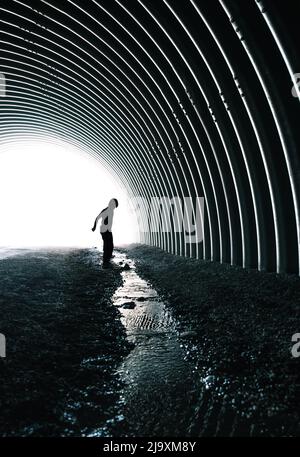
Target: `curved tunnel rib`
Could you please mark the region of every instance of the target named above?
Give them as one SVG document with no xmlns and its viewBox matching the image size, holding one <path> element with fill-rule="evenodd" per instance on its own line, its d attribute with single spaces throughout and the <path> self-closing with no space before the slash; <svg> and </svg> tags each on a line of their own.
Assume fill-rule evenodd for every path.
<svg viewBox="0 0 300 457">
<path fill-rule="evenodd" d="M 104 0 L 71 0 L 61 3 L 43 0 L 30 1 L 12 0 L 1 7 L 1 71 L 6 77 L 6 94 L 0 100 L 0 143 L 9 142 L 21 137 L 63 139 L 78 146 L 95 157 L 112 170 L 133 198 L 141 197 L 141 241 L 181 255 L 280 272 L 299 273 L 300 245 L 300 160 L 299 155 L 300 133 L 298 128 L 300 91 L 295 84 L 296 98 L 291 95 L 294 74 L 300 71 L 299 54 L 297 50 L 297 28 L 292 1 L 266 0 L 172 1 L 137 0 L 132 2 Z M 205 200 L 203 242 L 187 245 L 183 233 L 147 232 L 148 204 L 153 198 L 176 197 L 182 198 L 203 196 Z"/>
</svg>

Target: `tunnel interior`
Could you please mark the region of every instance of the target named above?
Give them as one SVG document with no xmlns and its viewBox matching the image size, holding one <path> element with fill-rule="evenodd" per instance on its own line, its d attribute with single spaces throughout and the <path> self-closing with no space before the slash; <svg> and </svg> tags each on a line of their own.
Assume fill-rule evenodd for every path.
<svg viewBox="0 0 300 457">
<path fill-rule="evenodd" d="M 299 209 L 300 187 L 300 168 L 299 91 L 297 75 L 300 71 L 297 14 L 294 1 L 267 0 L 159 1 L 90 0 L 84 1 L 10 0 L 1 4 L 1 57 L 0 140 L 2 145 L 24 138 L 61 140 L 80 148 L 100 160 L 112 169 L 132 199 L 141 198 L 141 239 L 143 243 L 159 247 L 174 254 L 281 273 L 299 273 L 300 238 Z M 183 232 L 143 231 L 142 227 L 148 217 L 147 201 L 163 198 L 204 197 L 203 241 L 187 244 Z"/>
</svg>

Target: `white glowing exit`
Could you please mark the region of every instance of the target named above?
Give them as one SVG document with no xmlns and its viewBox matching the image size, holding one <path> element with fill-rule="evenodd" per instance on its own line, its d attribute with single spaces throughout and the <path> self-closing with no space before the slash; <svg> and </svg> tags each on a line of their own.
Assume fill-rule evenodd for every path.
<svg viewBox="0 0 300 457">
<path fill-rule="evenodd" d="M 0 246 L 20 247 L 29 246 L 102 246 L 102 240 L 98 229 L 94 234 L 91 230 L 95 218 L 101 209 L 105 208 L 111 198 L 118 198 L 119 206 L 115 211 L 113 227 L 114 241 L 116 245 L 137 241 L 137 223 L 126 191 L 99 161 L 77 148 L 64 142 L 28 141 L 0 144 Z"/>
</svg>

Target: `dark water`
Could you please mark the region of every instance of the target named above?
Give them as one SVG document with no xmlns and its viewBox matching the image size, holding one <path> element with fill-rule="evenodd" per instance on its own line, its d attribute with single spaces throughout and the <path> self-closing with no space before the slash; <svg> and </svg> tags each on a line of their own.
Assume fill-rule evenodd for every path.
<svg viewBox="0 0 300 457">
<path fill-rule="evenodd" d="M 159 435 L 172 436 L 189 434 L 193 419 L 194 412 L 197 404 L 198 390 L 200 383 L 192 366 L 186 359 L 184 347 L 179 341 L 176 323 L 167 307 L 155 290 L 144 280 L 136 274 L 134 262 L 126 259 L 131 269 L 122 273 L 124 283 L 116 292 L 113 297 L 114 303 L 121 310 L 123 323 L 126 329 L 128 340 L 136 345 L 118 368 L 118 373 L 126 385 L 122 393 L 122 400 L 124 404 L 122 416 L 124 418 L 117 434 L 125 433 L 135 435 Z M 136 304 L 133 309 L 127 309 L 122 307 L 123 302 Z M 121 253 L 117 255 L 116 262 L 125 260 Z"/>
</svg>

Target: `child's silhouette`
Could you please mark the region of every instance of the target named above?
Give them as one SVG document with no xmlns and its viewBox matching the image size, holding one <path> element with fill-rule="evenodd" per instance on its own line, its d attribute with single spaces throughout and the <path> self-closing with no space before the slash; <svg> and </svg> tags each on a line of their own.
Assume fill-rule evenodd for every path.
<svg viewBox="0 0 300 457">
<path fill-rule="evenodd" d="M 109 262 L 112 256 L 113 249 L 114 247 L 113 243 L 112 226 L 114 211 L 118 206 L 118 200 L 114 198 L 109 201 L 108 207 L 104 208 L 99 214 L 96 218 L 93 226 L 92 231 L 96 231 L 97 224 L 100 218 L 102 219 L 100 228 L 100 232 L 103 240 L 103 265 L 106 266 Z"/>
</svg>

